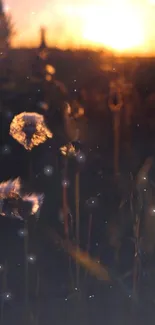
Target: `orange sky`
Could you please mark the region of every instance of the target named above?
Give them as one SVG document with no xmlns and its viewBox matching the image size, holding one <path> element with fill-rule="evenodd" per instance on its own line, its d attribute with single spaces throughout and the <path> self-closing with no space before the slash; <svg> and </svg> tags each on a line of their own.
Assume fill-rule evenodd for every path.
<svg viewBox="0 0 155 325">
<path fill-rule="evenodd" d="M 155 0 L 73 0 L 75 1 L 67 0 L 4 0 L 5 11 L 9 11 L 12 15 L 16 30 L 16 35 L 13 40 L 13 46 L 38 46 L 39 40 L 39 29 L 41 25 L 47 27 L 47 40 L 49 45 L 55 45 L 63 48 L 77 46 L 89 46 L 93 47 L 100 46 L 106 46 L 114 49 L 122 53 L 137 53 L 145 55 L 155 53 Z"/>
</svg>

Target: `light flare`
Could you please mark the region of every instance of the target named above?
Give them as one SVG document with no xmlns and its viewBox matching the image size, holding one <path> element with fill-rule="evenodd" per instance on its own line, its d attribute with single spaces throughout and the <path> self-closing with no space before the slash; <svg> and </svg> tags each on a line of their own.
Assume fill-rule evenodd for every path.
<svg viewBox="0 0 155 325">
<path fill-rule="evenodd" d="M 17 32 L 13 39 L 13 46 L 27 46 L 38 47 L 40 40 L 39 30 L 41 25 L 47 27 L 47 43 L 49 47 L 54 46 L 64 49 L 73 48 L 84 48 L 88 47 L 92 49 L 103 48 L 107 47 L 114 50 L 119 54 L 121 52 L 132 55 L 136 54 L 141 55 L 152 55 L 155 51 L 155 45 L 154 41 L 155 37 L 154 21 L 155 13 L 155 0 L 98 0 L 96 1 L 92 0 L 76 1 L 72 2 L 67 0 L 63 1 L 62 0 L 52 1 L 43 1 L 35 6 L 29 10 L 25 1 L 18 11 L 16 6 L 11 7 L 11 11 L 16 27 Z M 22 13 L 26 9 L 25 18 L 24 20 Z M 35 13 L 35 20 L 32 14 L 32 9 Z"/>
<path fill-rule="evenodd" d="M 84 27 L 83 34 L 84 39 L 90 43 L 93 43 L 97 45 L 103 45 L 110 49 L 120 52 L 129 51 L 136 48 L 140 46 L 144 43 L 144 32 L 143 23 L 141 18 L 138 12 L 134 5 L 134 7 L 126 1 L 122 2 L 110 1 L 109 5 L 105 6 L 94 6 L 90 11 L 85 21 Z"/>
</svg>

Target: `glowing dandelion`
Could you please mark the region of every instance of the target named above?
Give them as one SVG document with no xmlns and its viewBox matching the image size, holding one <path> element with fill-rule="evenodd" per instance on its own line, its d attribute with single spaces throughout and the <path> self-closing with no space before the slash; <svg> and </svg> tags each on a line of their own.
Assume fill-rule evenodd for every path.
<svg viewBox="0 0 155 325">
<path fill-rule="evenodd" d="M 56 69 L 51 65 L 47 64 L 45 68 L 46 72 L 49 74 L 54 75 L 56 71 Z"/>
<path fill-rule="evenodd" d="M 31 214 L 36 214 L 40 208 L 43 202 L 44 196 L 43 194 L 38 194 L 34 193 L 30 194 L 21 194 L 20 189 L 21 191 L 21 183 L 20 178 L 17 178 L 17 179 L 4 182 L 0 184 L 0 215 L 3 216 L 8 216 L 22 220 L 24 218 L 20 215 L 20 211 L 23 211 L 23 202 L 31 203 L 32 207 L 31 208 Z M 22 237 L 22 232 L 21 235 Z"/>
<path fill-rule="evenodd" d="M 44 196 L 43 194 L 39 194 L 31 193 L 33 194 L 28 194 L 22 197 L 22 200 L 28 202 L 29 202 L 33 205 L 32 206 L 31 214 L 36 214 L 40 208 L 43 203 Z"/>
<path fill-rule="evenodd" d="M 64 146 L 60 148 L 60 152 L 61 150 L 62 155 L 67 156 L 67 150 L 68 152 L 67 148 L 68 150 L 67 146 Z"/>
<path fill-rule="evenodd" d="M 46 126 L 45 124 L 44 117 L 41 115 L 33 112 L 31 113 L 24 112 L 20 114 L 15 116 L 11 123 L 10 128 L 10 135 L 21 144 L 25 147 L 26 150 L 32 150 L 33 147 L 39 145 L 47 140 L 47 138 L 51 138 L 54 136 Z"/>
<path fill-rule="evenodd" d="M 16 178 L 15 180 L 9 180 L 5 182 L 0 183 L 0 200 L 3 200 L 7 198 L 18 198 L 20 195 L 21 183 L 20 178 Z"/>
<path fill-rule="evenodd" d="M 34 255 L 28 255 L 28 239 L 29 237 L 28 224 L 27 220 L 23 220 L 25 221 L 25 225 L 23 230 L 20 230 L 19 236 L 24 237 L 24 241 L 25 257 L 25 305 L 26 311 L 27 311 L 29 295 L 29 278 L 28 274 L 29 270 L 28 264 L 34 264 L 36 261 L 36 256 Z M 37 213 L 42 205 L 44 196 L 41 194 L 31 193 L 33 194 L 27 194 L 22 197 L 23 201 L 31 203 L 32 207 L 31 208 L 31 214 L 33 215 Z"/>
<path fill-rule="evenodd" d="M 18 232 L 19 236 L 24 238 L 25 260 L 25 301 L 26 309 L 27 311 L 28 299 L 28 262 L 33 264 L 36 260 L 36 256 L 28 256 L 28 239 L 29 235 L 28 230 L 28 223 L 27 218 L 25 218 L 21 217 L 19 211 L 20 211 L 24 212 L 24 216 L 25 216 L 25 206 L 25 202 L 27 206 L 27 203 L 31 204 L 31 214 L 33 215 L 37 213 L 42 205 L 44 196 L 41 194 L 31 193 L 33 194 L 21 194 L 20 189 L 21 191 L 21 186 L 20 179 L 18 178 L 13 181 L 11 180 L 1 183 L 0 186 L 0 215 L 5 216 L 9 216 L 17 218 L 21 220 L 24 220 L 24 229 L 20 229 Z M 9 300 L 12 298 L 10 293 L 6 293 L 4 297 L 3 298 L 4 302 L 5 300 Z M 1 319 L 3 318 L 3 314 L 2 313 Z"/>
<path fill-rule="evenodd" d="M 74 146 L 70 143 L 60 148 L 60 150 L 63 156 L 68 156 L 68 157 L 72 156 L 76 156 L 76 151 Z"/>
<path fill-rule="evenodd" d="M 79 247 L 79 172 L 76 173 L 75 182 L 75 197 L 76 215 L 76 237 L 77 247 Z M 76 152 L 75 148 L 70 142 L 69 144 L 61 148 L 60 148 L 62 155 L 68 158 L 68 157 L 72 156 L 76 157 L 77 162 L 82 163 L 80 162 L 85 162 L 85 155 L 81 152 L 80 151 Z M 63 190 L 63 201 L 64 219 L 65 233 L 68 234 L 68 223 L 67 200 L 67 196 L 66 189 L 69 185 L 68 181 L 64 178 L 62 182 Z M 79 286 L 79 266 L 77 263 L 76 268 L 76 282 L 78 288 Z M 70 113 L 70 106 L 69 107 L 68 103 L 66 107 L 67 115 L 69 111 Z M 64 175 L 66 175 L 67 171 L 67 164 L 66 166 Z"/>
</svg>

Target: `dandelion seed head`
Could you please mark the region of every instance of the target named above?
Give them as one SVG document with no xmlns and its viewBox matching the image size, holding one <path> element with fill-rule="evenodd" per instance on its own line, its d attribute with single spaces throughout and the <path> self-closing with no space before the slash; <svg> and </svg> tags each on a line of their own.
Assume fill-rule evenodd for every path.
<svg viewBox="0 0 155 325">
<path fill-rule="evenodd" d="M 30 113 L 24 112 L 20 114 L 15 116 L 12 121 L 10 125 L 10 135 L 21 144 L 25 147 L 26 150 L 32 150 L 33 147 L 45 142 L 48 138 L 52 138 L 54 136 L 53 135 L 50 130 L 46 127 L 45 123 L 44 118 L 43 116 L 37 113 L 31 112 L 33 113 Z"/>
<path fill-rule="evenodd" d="M 70 143 L 68 144 L 67 145 L 60 148 L 60 150 L 62 154 L 62 155 L 70 157 L 71 156 L 76 156 L 76 154 L 75 147 Z"/>
<path fill-rule="evenodd" d="M 36 214 L 40 208 L 43 203 L 44 197 L 44 195 L 43 194 L 39 194 L 33 193 L 31 194 L 27 194 L 21 198 L 24 200 L 22 201 L 29 202 L 33 205 L 32 206 L 31 214 Z"/>
<path fill-rule="evenodd" d="M 46 72 L 51 75 L 54 75 L 56 71 L 56 69 L 51 65 L 47 64 L 45 67 Z"/>
<path fill-rule="evenodd" d="M 12 198 L 16 198 L 20 196 L 21 185 L 21 181 L 20 178 L 16 178 L 15 180 L 9 180 L 5 182 L 0 183 L 0 199 Z"/>
</svg>

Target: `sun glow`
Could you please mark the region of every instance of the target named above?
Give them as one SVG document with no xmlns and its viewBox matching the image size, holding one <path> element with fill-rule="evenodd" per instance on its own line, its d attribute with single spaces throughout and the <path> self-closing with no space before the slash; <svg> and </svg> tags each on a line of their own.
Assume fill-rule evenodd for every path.
<svg viewBox="0 0 155 325">
<path fill-rule="evenodd" d="M 27 2 L 22 2 L 22 6 L 12 5 L 12 2 L 17 4 L 17 0 L 8 0 L 8 4 L 16 26 L 16 33 L 12 41 L 13 46 L 30 46 L 35 47 L 39 45 L 40 39 L 39 31 L 41 26 L 47 27 L 47 36 L 46 38 L 48 46 L 56 46 L 62 49 L 75 48 L 84 48 L 88 47 L 92 49 L 103 48 L 109 48 L 109 50 L 115 50 L 115 53 L 120 53 L 147 55 L 155 55 L 155 0 L 73 0 L 52 0 L 33 0 L 33 5 L 26 6 Z M 23 20 L 23 12 L 25 13 Z"/>
<path fill-rule="evenodd" d="M 93 9 L 91 14 L 86 19 L 84 28 L 83 32 L 83 36 L 86 41 L 95 45 L 103 45 L 111 49 L 122 52 L 131 50 L 136 49 L 144 43 L 144 33 L 142 21 L 139 16 L 138 12 L 133 7 L 121 2 L 120 4 L 116 3 L 112 5 L 108 6 L 103 9 L 102 7 L 100 8 L 97 7 L 95 11 Z"/>
</svg>

